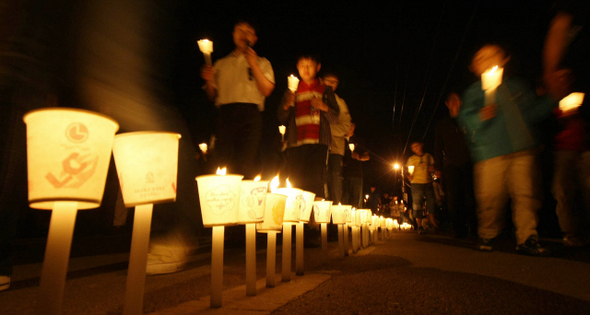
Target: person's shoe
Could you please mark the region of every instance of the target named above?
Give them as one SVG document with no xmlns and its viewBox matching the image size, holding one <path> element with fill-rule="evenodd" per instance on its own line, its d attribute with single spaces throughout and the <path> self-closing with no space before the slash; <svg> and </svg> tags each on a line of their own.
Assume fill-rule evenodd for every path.
<svg viewBox="0 0 590 315">
<path fill-rule="evenodd" d="M 418 228 L 418 234 L 421 235 L 425 233 L 425 230 L 422 226 Z"/>
<path fill-rule="evenodd" d="M 563 240 L 563 242 L 564 246 L 569 247 L 582 247 L 587 245 L 582 239 L 576 236 L 572 235 L 566 235 Z"/>
<path fill-rule="evenodd" d="M 485 251 L 489 252 L 493 250 L 493 239 L 481 238 L 479 238 L 477 249 L 481 251 Z"/>
<path fill-rule="evenodd" d="M 186 241 L 177 235 L 173 235 L 156 241 L 151 242 L 147 259 L 146 272 L 147 275 L 153 275 L 174 273 L 183 270 L 188 260 L 188 256 L 191 250 L 191 249 Z"/>
<path fill-rule="evenodd" d="M 548 249 L 544 248 L 538 243 L 538 239 L 536 235 L 531 235 L 523 244 L 519 244 L 516 248 L 518 254 L 528 255 L 529 256 L 546 257 L 550 255 L 550 251 Z"/>
<path fill-rule="evenodd" d="M 0 291 L 2 291 L 6 290 L 10 287 L 11 277 L 9 276 L 4 275 L 0 275 Z"/>
</svg>

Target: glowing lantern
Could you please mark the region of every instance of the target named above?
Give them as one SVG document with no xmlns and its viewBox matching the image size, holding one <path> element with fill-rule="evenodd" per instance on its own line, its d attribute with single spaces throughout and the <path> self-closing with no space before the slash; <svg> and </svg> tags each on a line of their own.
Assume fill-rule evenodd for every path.
<svg viewBox="0 0 590 315">
<path fill-rule="evenodd" d="M 277 188 L 276 193 L 282 194 L 287 196 L 287 200 L 284 218 L 284 222 L 298 222 L 305 207 L 304 203 L 303 194 L 303 190 L 291 187 L 289 180 L 287 179 L 287 188 Z"/>
<path fill-rule="evenodd" d="M 502 82 L 503 68 L 496 66 L 492 67 L 494 68 L 488 70 L 482 74 L 481 78 L 482 84 L 482 88 L 485 92 L 485 103 L 486 105 L 495 103 L 495 99 L 496 91 L 498 87 Z"/>
<path fill-rule="evenodd" d="M 211 293 L 210 306 L 213 308 L 219 308 L 222 304 L 223 267 L 224 231 L 225 225 L 233 225 L 237 224 L 238 218 L 241 181 L 243 177 L 242 175 L 225 175 L 226 169 L 217 169 L 217 175 L 208 175 L 196 177 L 199 193 L 203 223 L 205 227 L 212 227 L 211 284 Z"/>
<path fill-rule="evenodd" d="M 284 136 L 286 132 L 286 126 L 282 125 L 280 125 L 279 127 L 278 125 L 279 132 L 281 135 L 281 141 L 284 142 L 285 140 L 284 141 Z"/>
<path fill-rule="evenodd" d="M 332 201 L 327 201 L 321 200 L 323 201 L 315 201 L 314 204 L 314 209 L 313 209 L 315 221 L 320 224 L 321 228 L 322 250 L 327 251 L 327 225 L 330 221 L 331 209 Z"/>
<path fill-rule="evenodd" d="M 338 225 L 339 254 L 342 259 L 345 255 L 344 234 L 344 226 L 346 223 L 347 213 L 351 206 L 338 204 L 340 205 L 332 205 L 331 209 L 332 217 L 332 222 Z"/>
<path fill-rule="evenodd" d="M 53 210 L 51 218 L 40 283 L 39 298 L 37 304 L 38 313 L 60 314 L 75 220 L 78 209 L 87 209 L 99 207 L 102 200 L 110 158 L 114 135 L 118 128 L 118 124 L 108 117 L 82 110 L 62 108 L 47 108 L 29 112 L 23 117 L 27 127 L 27 149 L 28 195 L 30 207 L 37 209 Z"/>
<path fill-rule="evenodd" d="M 239 216 L 239 201 L 241 193 L 241 185 L 242 175 L 207 175 L 196 177 L 199 193 L 203 223 L 205 227 L 232 225 L 237 224 Z M 226 169 L 218 169 L 218 174 L 223 174 Z"/>
<path fill-rule="evenodd" d="M 414 169 L 414 167 L 415 166 L 411 165 L 407 167 L 408 169 L 408 171 L 410 175 L 413 175 Z"/>
<path fill-rule="evenodd" d="M 116 135 L 113 146 L 113 153 L 122 192 L 123 199 L 126 207 L 135 207 L 133 233 L 126 288 L 124 314 L 141 313 L 143 309 L 143 300 L 145 284 L 145 277 L 153 204 L 155 203 L 174 202 L 176 198 L 178 153 L 180 134 L 161 132 L 134 132 Z"/>
<path fill-rule="evenodd" d="M 583 102 L 585 94 L 586 93 L 581 93 L 577 92 L 579 93 L 572 93 L 560 100 L 559 105 L 560 110 L 564 113 L 580 107 Z"/>
<path fill-rule="evenodd" d="M 299 83 L 300 80 L 296 77 L 294 75 L 290 75 L 289 77 L 288 75 L 288 88 L 291 92 L 295 93 L 297 91 Z"/>
</svg>

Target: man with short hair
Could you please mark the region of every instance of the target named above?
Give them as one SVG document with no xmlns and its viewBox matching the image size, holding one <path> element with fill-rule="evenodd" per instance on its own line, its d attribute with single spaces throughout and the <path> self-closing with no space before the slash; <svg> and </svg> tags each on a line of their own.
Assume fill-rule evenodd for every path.
<svg viewBox="0 0 590 315">
<path fill-rule="evenodd" d="M 264 101 L 272 92 L 275 86 L 274 73 L 270 63 L 266 58 L 259 57 L 252 47 L 257 41 L 256 30 L 252 22 L 241 20 L 235 24 L 233 34 L 235 50 L 227 56 L 217 61 L 214 66 L 205 65 L 201 72 L 202 78 L 206 81 L 205 90 L 210 100 L 214 102 L 219 111 L 216 134 L 215 153 L 219 166 L 227 165 L 229 172 L 243 174 L 245 178 L 253 178 L 259 173 L 256 162 L 260 145 L 263 124 L 261 113 L 264 109 Z"/>
</svg>

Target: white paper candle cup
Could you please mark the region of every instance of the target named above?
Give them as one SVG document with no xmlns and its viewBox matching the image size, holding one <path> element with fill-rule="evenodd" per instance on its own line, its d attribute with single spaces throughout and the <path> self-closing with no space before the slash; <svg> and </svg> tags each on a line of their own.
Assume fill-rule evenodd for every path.
<svg viewBox="0 0 590 315">
<path fill-rule="evenodd" d="M 198 45 L 201 52 L 205 54 L 211 54 L 213 51 L 213 42 L 206 39 L 202 39 L 198 41 Z"/>
<path fill-rule="evenodd" d="M 237 224 L 238 220 L 239 205 L 241 181 L 244 176 L 231 174 L 229 175 L 208 175 L 196 177 L 198 185 L 199 196 L 201 208 L 203 223 L 205 227 L 232 225 Z"/>
<path fill-rule="evenodd" d="M 113 146 L 113 153 L 121 188 L 123 199 L 126 207 L 132 207 L 143 204 L 154 204 L 176 201 L 177 186 L 178 152 L 180 134 L 164 132 L 132 132 L 116 135 Z"/>
<path fill-rule="evenodd" d="M 268 193 L 266 196 L 265 205 L 264 218 L 263 222 L 256 224 L 257 231 L 261 233 L 277 232 L 282 230 L 285 207 L 287 199 L 286 195 L 275 193 Z"/>
<path fill-rule="evenodd" d="M 301 213 L 300 220 L 301 222 L 308 223 L 310 219 L 313 207 L 313 203 L 315 198 L 315 193 L 314 193 L 307 191 L 303 191 L 303 208 L 302 206 L 303 211 Z"/>
<path fill-rule="evenodd" d="M 332 205 L 331 209 L 332 219 L 332 223 L 335 224 L 345 224 L 346 222 L 347 217 L 346 210 L 351 206 L 343 205 Z"/>
<path fill-rule="evenodd" d="M 99 207 L 102 200 L 110 158 L 114 135 L 119 126 L 115 121 L 108 117 L 88 111 L 68 108 L 46 108 L 29 112 L 23 117 L 27 127 L 27 149 L 28 191 L 29 203 L 32 208 L 51 210 L 55 201 L 78 201 L 77 209 L 89 209 Z"/>
<path fill-rule="evenodd" d="M 482 85 L 482 90 L 486 91 L 495 89 L 502 83 L 503 69 L 504 68 L 499 67 L 495 67 L 483 73 L 481 77 Z"/>
<path fill-rule="evenodd" d="M 284 218 L 283 222 L 299 222 L 304 206 L 303 194 L 303 190 L 295 188 L 278 188 L 275 193 L 286 195 L 287 197 Z"/>
<path fill-rule="evenodd" d="M 585 94 L 586 93 L 577 92 L 576 93 L 572 93 L 565 97 L 561 100 L 559 102 L 559 107 L 562 112 L 572 111 L 570 110 L 580 107 L 583 102 Z"/>
<path fill-rule="evenodd" d="M 291 74 L 288 78 L 288 87 L 290 91 L 294 93 L 297 91 L 299 83 L 300 80 L 296 77 L 292 75 Z"/>
<path fill-rule="evenodd" d="M 242 224 L 251 223 L 258 223 L 264 221 L 265 202 L 267 193 L 268 181 L 264 181 L 242 180 L 238 223 Z"/>
<path fill-rule="evenodd" d="M 331 211 L 332 201 L 315 201 L 314 204 L 314 209 L 313 207 L 315 221 L 318 223 L 330 223 Z"/>
</svg>

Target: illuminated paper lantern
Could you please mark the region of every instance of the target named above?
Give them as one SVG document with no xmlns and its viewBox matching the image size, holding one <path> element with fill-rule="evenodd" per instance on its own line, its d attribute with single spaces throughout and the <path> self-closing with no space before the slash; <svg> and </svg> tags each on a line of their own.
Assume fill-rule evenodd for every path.
<svg viewBox="0 0 590 315">
<path fill-rule="evenodd" d="M 502 67 L 494 66 L 494 67 L 490 69 L 483 73 L 481 77 L 482 85 L 482 90 L 486 91 L 489 90 L 497 89 L 498 86 L 502 84 L 503 69 Z"/>
<path fill-rule="evenodd" d="M 99 207 L 102 200 L 115 132 L 118 130 L 118 124 L 113 120 L 105 116 L 83 110 L 63 108 L 46 108 L 29 112 L 23 118 L 26 124 L 27 146 L 28 194 L 30 208 L 53 210 L 50 222 L 44 260 L 42 269 L 37 307 L 37 314 L 60 314 L 72 239 L 77 209 L 89 209 Z"/>
<path fill-rule="evenodd" d="M 315 221 L 318 223 L 330 223 L 332 201 L 315 201 L 314 204 L 313 209 Z"/>
<path fill-rule="evenodd" d="M 332 205 L 331 209 L 332 221 L 333 224 L 345 224 L 346 222 L 346 216 L 345 209 L 349 206 L 336 205 Z"/>
<path fill-rule="evenodd" d="M 265 202 L 266 195 L 267 193 L 268 181 L 242 180 L 238 223 L 242 224 L 249 223 L 258 223 L 262 222 L 264 218 Z"/>
<path fill-rule="evenodd" d="M 287 196 L 287 199 L 284 216 L 284 222 L 299 222 L 302 213 L 304 209 L 303 190 L 295 188 L 277 188 L 276 193 L 282 194 Z"/>
<path fill-rule="evenodd" d="M 285 209 L 286 208 L 287 196 L 277 193 L 267 193 L 266 197 L 264 218 L 263 222 L 257 223 L 256 227 L 258 232 L 263 233 L 270 231 L 281 231 L 282 227 Z"/>
<path fill-rule="evenodd" d="M 307 191 L 303 191 L 302 196 L 303 198 L 302 203 L 303 201 L 302 209 L 303 211 L 301 212 L 300 221 L 306 223 L 308 223 L 311 217 L 311 214 L 313 209 L 313 205 L 315 198 L 315 193 L 314 193 Z"/>
<path fill-rule="evenodd" d="M 89 209 L 99 207 L 102 200 L 110 158 L 114 135 L 118 128 L 118 124 L 113 120 L 105 116 L 82 110 L 63 108 L 47 108 L 29 112 L 23 117 L 27 127 L 27 153 L 28 193 L 29 203 L 31 208 L 48 210 L 53 208 L 54 202 L 65 201 L 77 201 L 77 209 Z"/>
<path fill-rule="evenodd" d="M 152 213 L 154 203 L 172 202 L 176 199 L 178 152 L 180 134 L 163 132 L 132 132 L 116 135 L 113 146 L 113 153 L 124 202 L 126 207 L 135 207 L 132 242 L 127 277 L 124 308 L 124 314 L 142 313 L 143 303 L 146 269 Z"/>
<path fill-rule="evenodd" d="M 203 223 L 205 227 L 232 225 L 237 224 L 239 216 L 239 206 L 241 191 L 241 185 L 242 175 L 231 175 L 207 175 L 196 177 L 198 185 L 199 196 Z"/>
<path fill-rule="evenodd" d="M 142 204 L 155 204 L 175 201 L 177 190 L 177 175 L 178 153 L 180 134 L 163 132 L 132 132 L 117 135 L 114 140 L 113 153 L 121 188 L 123 199 L 126 207 L 132 207 Z"/>
</svg>

